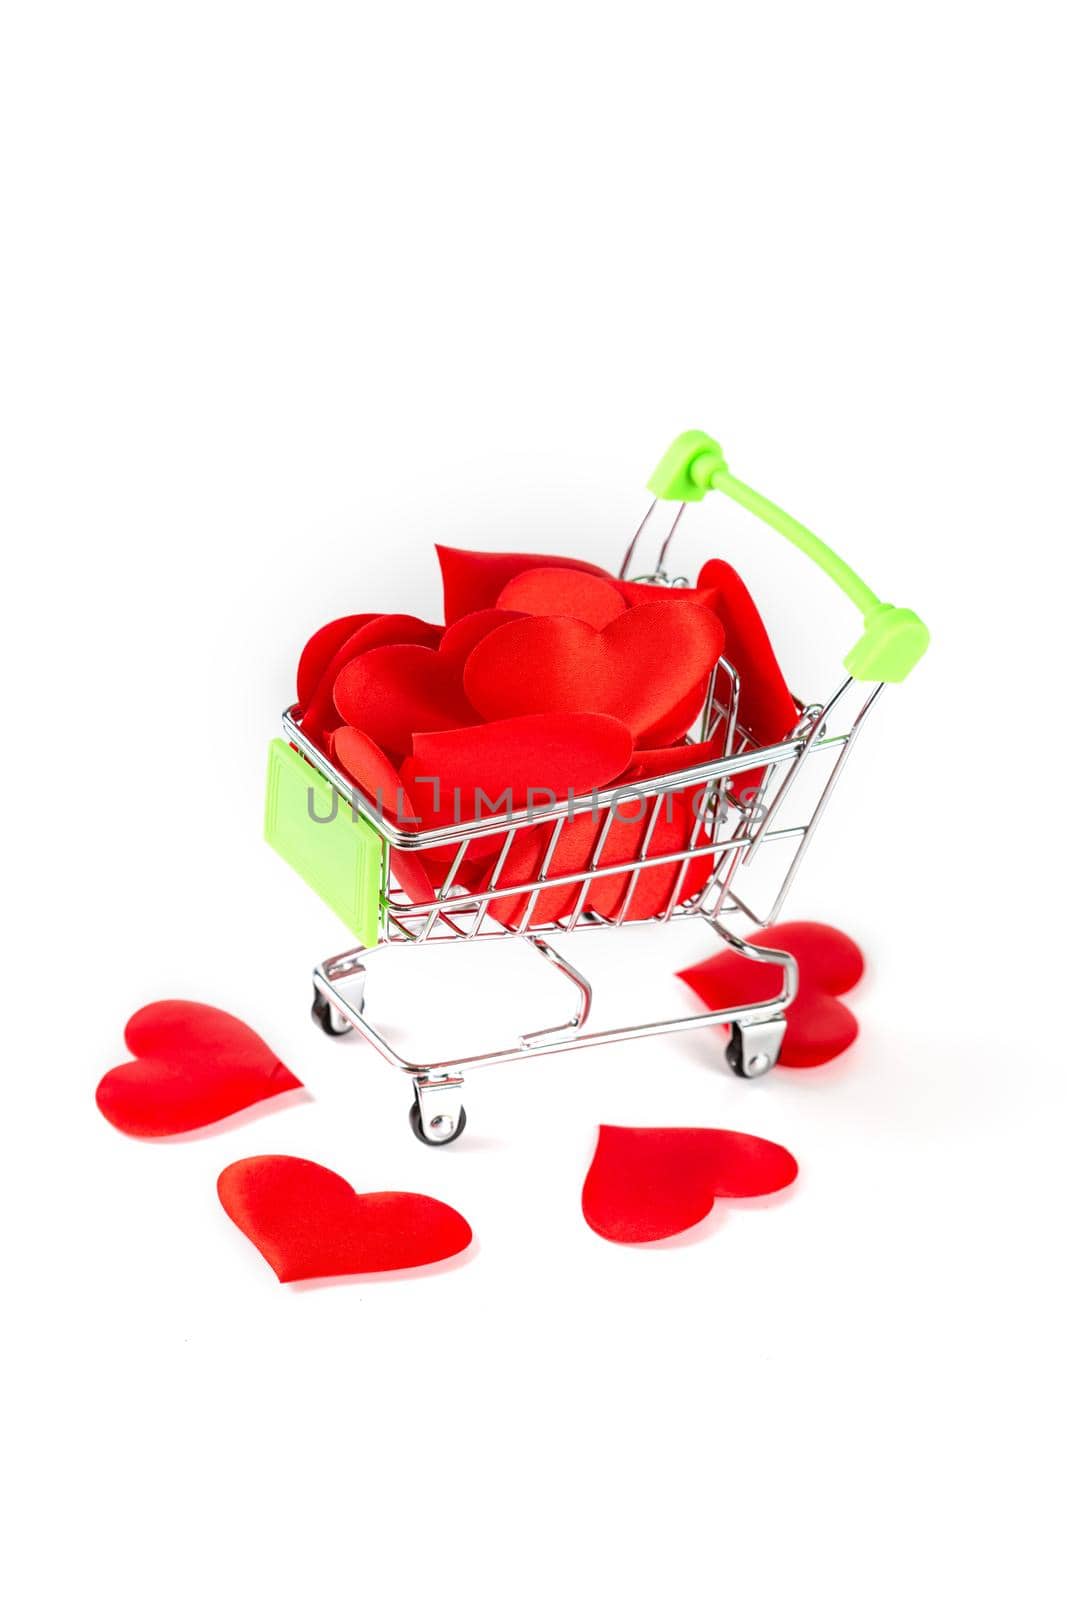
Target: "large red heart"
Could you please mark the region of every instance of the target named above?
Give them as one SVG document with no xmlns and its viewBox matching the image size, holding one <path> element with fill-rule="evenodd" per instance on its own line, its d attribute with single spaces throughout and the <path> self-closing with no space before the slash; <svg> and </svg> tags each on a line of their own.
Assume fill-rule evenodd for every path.
<svg viewBox="0 0 1067 1600">
<path fill-rule="evenodd" d="M 586 1221 L 595 1232 L 614 1242 L 639 1244 L 667 1238 L 695 1225 L 710 1212 L 717 1198 L 745 1198 L 773 1193 L 793 1183 L 798 1171 L 796 1160 L 786 1148 L 761 1138 L 727 1130 L 698 1128 L 637 1128 L 602 1126 L 583 1190 L 582 1207 Z"/>
<path fill-rule="evenodd" d="M 644 606 L 625 612 L 599 631 L 581 620 L 563 617 L 535 616 L 512 622 L 487 635 L 470 653 L 462 679 L 469 702 L 488 720 L 539 712 L 593 711 L 617 717 L 629 727 L 637 743 L 656 730 L 656 743 L 669 744 L 686 732 L 690 722 L 677 717 L 706 683 L 723 645 L 723 629 L 717 618 L 704 607 L 681 602 Z"/>
<path fill-rule="evenodd" d="M 603 579 L 610 577 L 602 568 L 580 560 L 552 555 L 471 551 L 436 545 L 443 583 L 445 621 L 451 623 L 470 612 L 493 608 L 502 589 L 517 574 L 530 568 L 558 567 L 591 573 Z"/>
<path fill-rule="evenodd" d="M 584 621 L 599 630 L 627 609 L 627 603 L 615 584 L 592 574 L 565 568 L 530 568 L 510 580 L 498 597 L 497 606 L 532 615 L 568 616 Z"/>
<path fill-rule="evenodd" d="M 471 611 L 492 607 L 511 579 L 531 569 L 559 568 L 592 574 L 616 588 L 630 607 L 676 601 L 701 604 L 718 615 L 725 628 L 724 654 L 741 675 L 741 721 L 762 745 L 785 739 L 797 721 L 797 708 L 783 676 L 761 618 L 745 584 L 732 566 L 716 558 L 704 564 L 695 589 L 635 583 L 616 579 L 604 569 L 593 564 L 561 557 L 468 551 L 437 546 L 444 584 L 446 621 L 451 622 Z M 671 742 L 665 736 L 657 742 Z"/>
<path fill-rule="evenodd" d="M 450 1206 L 428 1196 L 402 1192 L 357 1193 L 341 1176 L 317 1163 L 285 1155 L 265 1155 L 240 1160 L 223 1170 L 216 1183 L 220 1200 L 229 1217 L 262 1254 L 282 1282 L 414 1268 L 455 1256 L 472 1242 L 472 1230 L 464 1218 Z"/>
<path fill-rule="evenodd" d="M 341 617 L 324 625 L 308 640 L 301 655 L 297 671 L 297 702 L 301 708 L 308 706 L 321 678 L 335 654 L 360 629 L 378 617 L 378 612 Z"/>
<path fill-rule="evenodd" d="M 466 726 L 480 720 L 464 696 L 459 665 L 435 650 L 419 645 L 402 643 L 384 646 L 356 657 L 341 670 L 334 687 L 334 703 L 343 721 L 362 729 L 388 754 L 402 758 L 411 752 L 411 734 Z"/>
<path fill-rule="evenodd" d="M 334 690 L 338 677 L 349 662 L 368 651 L 397 643 L 420 645 L 429 649 L 436 648 L 443 631 L 441 627 L 404 614 L 386 614 L 373 618 L 342 642 L 322 671 L 315 689 L 305 709 L 301 724 L 302 730 L 308 737 L 325 747 L 326 736 L 344 720 L 334 705 Z"/>
<path fill-rule="evenodd" d="M 125 1030 L 125 1044 L 135 1058 L 105 1073 L 96 1090 L 96 1102 L 103 1115 L 120 1131 L 145 1138 L 183 1133 L 208 1124 L 291 1089 L 303 1086 L 250 1027 L 222 1010 L 196 1002 L 171 1000 L 152 1003 L 131 1016 Z"/>
<path fill-rule="evenodd" d="M 607 786 L 624 771 L 632 753 L 632 740 L 626 727 L 618 719 L 594 713 L 552 713 L 518 717 L 456 730 L 413 735 L 413 757 L 404 763 L 400 773 L 407 792 L 416 797 L 424 828 L 446 827 L 499 812 L 506 823 L 513 814 Z M 466 857 L 473 861 L 498 849 L 502 835 L 494 834 L 470 841 Z"/>
<path fill-rule="evenodd" d="M 694 784 L 673 792 L 662 803 L 645 852 L 649 860 L 690 848 L 698 807 L 706 785 Z M 651 821 L 652 799 L 619 799 L 597 861 L 598 869 L 637 859 Z M 599 806 L 597 811 L 580 814 L 565 823 L 555 844 L 546 881 L 589 870 L 607 809 Z M 634 763 L 621 781 L 649 778 L 714 761 L 721 753 L 720 736 L 703 744 L 636 752 Z M 678 863 L 643 868 L 625 910 L 625 921 L 642 920 L 663 913 L 673 895 Z M 520 832 L 496 881 L 501 889 L 537 879 L 552 827 L 548 824 Z M 582 901 L 583 908 L 607 918 L 619 916 L 627 896 L 630 873 L 593 879 Z M 582 889 L 580 884 L 540 891 L 532 917 L 536 923 L 562 920 L 572 914 Z M 677 901 L 684 901 L 701 889 L 713 870 L 713 856 L 695 857 L 685 868 Z M 490 904 L 490 914 L 503 925 L 514 927 L 522 920 L 528 896 L 519 894 L 495 898 Z M 486 873 L 479 887 L 486 889 L 490 873 Z"/>
<path fill-rule="evenodd" d="M 798 995 L 786 1011 L 786 1029 L 779 1062 L 787 1067 L 808 1068 L 823 1064 L 845 1051 L 856 1038 L 860 1027 L 853 1013 L 835 997 L 851 990 L 859 981 L 865 968 L 862 952 L 851 938 L 827 924 L 799 921 L 770 927 L 754 935 L 750 942 L 759 946 L 785 950 L 795 956 L 799 970 Z M 782 987 L 779 968 L 754 962 L 731 951 L 725 951 L 677 974 L 690 986 L 710 1011 L 772 999 Z"/>
</svg>

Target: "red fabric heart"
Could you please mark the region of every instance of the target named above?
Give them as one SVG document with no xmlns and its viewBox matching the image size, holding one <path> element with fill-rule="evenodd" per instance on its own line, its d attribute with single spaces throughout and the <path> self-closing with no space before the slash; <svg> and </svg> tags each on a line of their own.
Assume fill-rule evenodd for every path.
<svg viewBox="0 0 1067 1600">
<path fill-rule="evenodd" d="M 694 827 L 706 793 L 706 781 L 671 792 L 663 802 L 647 847 L 648 860 L 686 850 L 694 844 Z M 598 863 L 599 867 L 636 858 L 643 844 L 654 801 L 647 798 L 643 805 L 637 801 L 622 803 Z M 722 755 L 722 736 L 719 732 L 710 742 L 667 749 L 636 752 L 635 765 L 641 779 L 649 779 L 708 763 Z M 641 920 L 663 913 L 673 892 L 679 864 L 669 863 L 659 868 L 653 867 L 642 870 L 624 920 Z M 621 913 L 630 874 L 594 881 L 586 906 L 611 919 Z M 676 904 L 685 901 L 702 889 L 714 870 L 715 856 L 699 856 L 686 864 Z M 695 843 L 707 842 L 702 830 L 697 833 Z M 632 782 L 638 777 L 631 771 Z"/>
<path fill-rule="evenodd" d="M 762 619 L 749 591 L 737 572 L 725 561 L 714 559 L 705 564 L 698 577 L 697 591 L 709 591 L 714 597 L 713 606 L 725 630 L 724 654 L 740 675 L 740 720 L 762 746 L 786 739 L 798 720 L 799 713 L 781 670 Z"/>
<path fill-rule="evenodd" d="M 697 783 L 674 792 L 662 805 L 651 834 L 647 854 L 650 860 L 690 848 L 698 801 L 707 786 Z M 546 881 L 590 869 L 607 807 L 567 820 L 557 839 Z M 637 858 L 651 819 L 652 799 L 617 800 L 615 813 L 596 864 L 601 868 Z M 702 744 L 660 751 L 640 751 L 623 779 L 650 778 L 688 766 L 702 765 L 721 755 L 721 737 Z M 553 825 L 522 830 L 511 847 L 497 882 L 500 888 L 537 879 Z M 642 920 L 664 912 L 673 893 L 678 863 L 642 869 L 626 910 L 625 921 Z M 609 918 L 619 916 L 627 893 L 629 872 L 593 880 L 583 900 L 583 908 Z M 573 912 L 581 891 L 581 884 L 540 891 L 533 914 L 535 922 L 562 920 Z M 713 870 L 713 856 L 698 857 L 686 865 L 678 900 L 685 900 L 702 888 Z M 489 913 L 503 925 L 516 927 L 524 915 L 527 895 L 494 897 Z M 486 871 L 478 888 L 486 889 L 491 873 Z"/>
<path fill-rule="evenodd" d="M 331 752 L 336 764 L 365 794 L 373 807 L 394 823 L 410 828 L 416 828 L 417 814 L 413 800 L 405 789 L 401 775 L 385 753 L 361 730 L 344 725 L 331 736 Z M 427 852 L 397 849 L 390 850 L 389 863 L 392 875 L 413 903 L 424 904 L 434 898 L 434 884 L 443 882 L 446 871 L 427 860 Z M 453 858 L 449 852 L 447 863 Z"/>
<path fill-rule="evenodd" d="M 741 722 L 760 744 L 771 744 L 787 737 L 800 715 L 782 673 L 756 605 L 741 578 L 727 562 L 715 558 L 703 566 L 695 589 L 663 587 L 615 580 L 615 585 L 631 607 L 679 598 L 712 610 L 723 624 L 725 636 L 723 655 L 738 671 L 741 681 L 739 708 Z M 722 685 L 725 696 L 729 686 Z"/>
<path fill-rule="evenodd" d="M 321 678 L 333 657 L 343 644 L 364 626 L 378 617 L 378 612 L 341 617 L 324 625 L 306 643 L 299 662 L 297 672 L 297 703 L 302 708 L 308 705 Z"/>
<path fill-rule="evenodd" d="M 391 761 L 362 731 L 344 726 L 331 735 L 331 751 L 336 763 L 363 791 L 373 807 L 393 822 L 418 832 L 419 821 L 414 799 L 405 789 L 401 775 Z M 409 850 L 395 846 L 390 849 L 389 862 L 392 877 L 413 903 L 424 904 L 434 899 L 435 889 L 444 884 L 458 846 L 443 846 L 433 850 Z M 465 885 L 465 872 L 451 884 L 455 890 Z"/>
<path fill-rule="evenodd" d="M 438 546 L 444 584 L 446 621 L 451 622 L 470 611 L 492 607 L 511 578 L 531 569 L 559 568 L 591 574 L 614 587 L 630 607 L 676 601 L 700 604 L 713 611 L 723 623 L 725 634 L 724 654 L 742 676 L 741 720 L 760 743 L 767 744 L 786 738 L 797 720 L 798 712 L 751 594 L 733 567 L 718 558 L 707 562 L 700 573 L 696 589 L 634 583 L 616 579 L 600 566 L 560 557 L 467 551 Z M 665 736 L 656 742 L 670 742 Z"/>
<path fill-rule="evenodd" d="M 363 730 L 388 754 L 402 759 L 410 753 L 412 733 L 462 727 L 480 720 L 463 693 L 459 666 L 433 649 L 413 644 L 387 645 L 356 657 L 341 670 L 335 685 L 333 701 L 342 720 Z"/>
<path fill-rule="evenodd" d="M 360 788 L 374 809 L 380 811 L 389 821 L 414 828 L 419 819 L 395 764 L 364 731 L 344 724 L 330 735 L 330 751 L 335 764 Z"/>
<path fill-rule="evenodd" d="M 620 718 L 639 743 L 655 728 L 656 743 L 669 744 L 686 732 L 690 723 L 677 717 L 708 678 L 722 648 L 723 630 L 717 618 L 704 607 L 681 603 L 643 606 L 623 613 L 599 631 L 576 619 L 541 616 L 510 623 L 489 634 L 472 650 L 462 676 L 467 699 L 488 720 L 543 711 L 594 711 Z"/>
<path fill-rule="evenodd" d="M 179 999 L 151 1003 L 134 1014 L 125 1027 L 125 1043 L 134 1058 L 106 1073 L 96 1088 L 96 1102 L 104 1117 L 122 1132 L 139 1137 L 156 1137 L 186 1132 L 209 1124 L 302 1084 L 278 1059 L 259 1035 L 237 1018 L 211 1006 Z"/>
<path fill-rule="evenodd" d="M 349 662 L 368 651 L 396 643 L 405 643 L 435 649 L 443 632 L 442 628 L 405 614 L 385 614 L 374 618 L 344 641 L 331 658 L 321 676 L 302 718 L 301 727 L 305 735 L 326 748 L 326 736 L 344 720 L 334 704 L 334 690 L 338 677 Z"/>
<path fill-rule="evenodd" d="M 639 1128 L 601 1126 L 597 1148 L 582 1193 L 582 1209 L 588 1225 L 604 1238 L 621 1243 L 645 1243 L 670 1237 L 695 1225 L 710 1212 L 717 1198 L 745 1198 L 773 1193 L 787 1187 L 797 1177 L 798 1165 L 788 1149 L 761 1138 L 727 1130 L 698 1128 Z"/>
<path fill-rule="evenodd" d="M 469 1224 L 454 1208 L 428 1196 L 402 1192 L 357 1193 L 340 1175 L 316 1163 L 286 1155 L 265 1155 L 240 1160 L 224 1169 L 217 1181 L 218 1196 L 227 1215 L 257 1248 L 282 1282 L 414 1268 L 451 1257 L 467 1248 L 473 1237 Z"/>
<path fill-rule="evenodd" d="M 580 560 L 552 555 L 471 551 L 436 545 L 443 583 L 445 621 L 451 623 L 470 612 L 492 608 L 505 585 L 519 573 L 530 568 L 558 567 L 591 573 L 602 578 L 610 576 L 601 568 Z"/>
<path fill-rule="evenodd" d="M 461 665 L 465 662 L 471 651 L 486 635 L 509 621 L 521 619 L 527 613 L 494 608 L 470 613 L 460 618 L 446 629 L 439 646 L 439 653 L 447 659 Z"/>
<path fill-rule="evenodd" d="M 750 942 L 759 946 L 785 950 L 796 957 L 800 974 L 797 998 L 786 1010 L 786 1029 L 780 1057 L 780 1065 L 804 1069 L 820 1065 L 844 1052 L 858 1036 L 859 1024 L 851 1011 L 836 998 L 854 988 L 864 972 L 864 957 L 852 938 L 823 923 L 799 921 L 773 926 L 754 935 Z M 772 999 L 781 989 L 780 969 L 755 963 L 731 951 L 725 951 L 677 974 L 692 988 L 709 1011 Z"/>
<path fill-rule="evenodd" d="M 634 781 L 663 775 L 705 764 L 719 758 L 723 754 L 724 732 L 718 728 L 711 740 L 700 743 L 681 743 L 662 748 L 646 748 L 635 752 L 633 761 L 624 776 L 624 781 Z"/>
<path fill-rule="evenodd" d="M 553 713 L 518 717 L 451 731 L 413 735 L 413 757 L 402 765 L 402 779 L 408 792 L 416 796 L 424 828 L 444 827 L 499 811 L 506 822 L 509 799 L 512 814 L 524 811 L 531 805 L 544 805 L 608 785 L 624 771 L 632 753 L 632 740 L 626 727 L 615 718 L 592 713 Z M 497 851 L 503 836 L 494 834 L 470 841 L 466 859 L 475 860 Z"/>
<path fill-rule="evenodd" d="M 589 573 L 563 568 L 542 567 L 529 569 L 510 580 L 499 594 L 497 606 L 532 615 L 563 616 L 577 618 L 600 630 L 627 609 L 626 601 L 613 583 Z"/>
</svg>

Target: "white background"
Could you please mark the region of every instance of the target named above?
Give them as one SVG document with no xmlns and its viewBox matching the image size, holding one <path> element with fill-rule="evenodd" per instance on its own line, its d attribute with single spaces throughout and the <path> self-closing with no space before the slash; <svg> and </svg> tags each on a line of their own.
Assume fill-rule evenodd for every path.
<svg viewBox="0 0 1067 1600">
<path fill-rule="evenodd" d="M 1062 1457 L 1062 937 L 1056 809 L 1063 621 L 1062 71 L 1046 5 L 506 5 L 14 4 L 2 42 L 5 835 L 4 1252 L 8 1591 L 17 1596 L 735 1595 L 1060 1593 L 1056 1466 Z M 722 1067 L 720 1041 L 696 1035 L 502 1069 L 470 1084 L 466 1139 L 430 1152 L 409 1135 L 406 1085 L 363 1045 L 325 1041 L 306 1018 L 311 965 L 346 944 L 345 931 L 260 841 L 263 762 L 304 636 L 328 616 L 370 608 L 438 612 L 432 540 L 618 559 L 658 453 L 681 427 L 709 428 L 738 473 L 815 525 L 886 597 L 921 611 L 936 642 L 910 683 L 885 695 L 789 908 L 845 927 L 869 952 L 859 1045 L 828 1068 L 740 1085 Z M 459 1206 L 478 1235 L 473 1254 L 443 1271 L 285 1290 L 218 1207 L 214 1178 L 232 1159 L 273 1149 L 323 1160 L 362 1188 L 421 1188 Z M 123 1139 L 94 1110 L 95 1080 L 123 1057 L 122 1024 L 141 1003 L 172 994 L 223 1004 L 259 1028 L 308 1086 L 305 1098 L 163 1146 Z M 585 1228 L 579 1191 L 599 1121 L 735 1126 L 787 1142 L 803 1167 L 796 1189 L 775 1203 L 726 1206 L 671 1248 L 618 1249 Z M 773 535 L 718 504 L 684 524 L 683 567 L 721 552 L 749 577 L 798 691 L 824 695 L 857 628 L 849 605 Z M 390 999 L 414 1021 L 466 1026 L 477 1009 L 503 1034 L 554 1019 L 570 997 L 473 956 L 441 980 L 404 968 Z M 671 971 L 709 947 L 689 931 L 598 952 L 606 992 L 653 1016 L 683 999 Z"/>
</svg>

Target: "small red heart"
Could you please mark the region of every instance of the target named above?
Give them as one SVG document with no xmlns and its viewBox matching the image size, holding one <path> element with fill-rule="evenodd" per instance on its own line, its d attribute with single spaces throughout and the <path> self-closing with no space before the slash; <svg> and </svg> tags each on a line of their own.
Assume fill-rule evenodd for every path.
<svg viewBox="0 0 1067 1600">
<path fill-rule="evenodd" d="M 378 612 L 346 616 L 325 624 L 307 642 L 301 655 L 297 671 L 297 702 L 301 708 L 307 707 L 321 678 L 337 651 L 366 624 L 376 619 Z"/>
<path fill-rule="evenodd" d="M 467 1248 L 473 1237 L 469 1223 L 451 1207 L 428 1196 L 402 1192 L 357 1193 L 340 1175 L 316 1163 L 286 1155 L 266 1155 L 243 1159 L 225 1168 L 217 1180 L 219 1199 L 226 1213 L 262 1254 L 281 1282 L 415 1268 L 450 1257 Z"/>
<path fill-rule="evenodd" d="M 530 568 L 511 579 L 502 590 L 497 601 L 498 607 L 532 615 L 565 616 L 581 620 L 600 630 L 627 609 L 627 603 L 614 584 L 594 575 L 565 568 Z"/>
<path fill-rule="evenodd" d="M 363 730 L 388 754 L 402 759 L 410 753 L 412 733 L 457 728 L 480 720 L 463 695 L 460 666 L 432 649 L 416 644 L 399 643 L 382 647 L 356 657 L 339 673 L 334 690 L 334 703 L 342 720 Z"/>
<path fill-rule="evenodd" d="M 449 625 L 468 613 L 493 607 L 505 585 L 519 573 L 530 568 L 558 567 L 590 573 L 606 580 L 610 576 L 604 569 L 580 560 L 552 555 L 471 551 L 436 545 L 443 583 L 445 620 Z"/>
<path fill-rule="evenodd" d="M 695 1225 L 710 1212 L 717 1198 L 745 1198 L 773 1193 L 790 1185 L 798 1174 L 797 1162 L 786 1148 L 761 1138 L 727 1130 L 698 1128 L 634 1128 L 601 1125 L 598 1144 L 583 1187 L 582 1206 L 586 1221 L 597 1234 L 614 1242 L 638 1244 L 667 1238 Z"/>
<path fill-rule="evenodd" d="M 301 727 L 306 736 L 325 747 L 326 737 L 343 720 L 334 704 L 334 689 L 340 673 L 349 662 L 368 651 L 390 644 L 405 643 L 435 649 L 443 632 L 440 627 L 405 614 L 385 614 L 374 618 L 346 639 L 335 652 L 324 670 L 304 712 Z"/>
<path fill-rule="evenodd" d="M 185 1000 L 158 1001 L 139 1010 L 126 1024 L 125 1043 L 135 1058 L 107 1072 L 97 1086 L 96 1101 L 101 1113 L 120 1131 L 143 1138 L 183 1133 L 209 1124 L 302 1084 L 281 1062 L 258 1034 L 240 1020 L 217 1008 Z"/>
<path fill-rule="evenodd" d="M 593 711 L 617 717 L 629 727 L 636 743 L 656 729 L 657 743 L 669 744 L 688 730 L 687 720 L 670 726 L 706 681 L 722 649 L 723 629 L 715 615 L 703 607 L 680 602 L 644 606 L 625 611 L 600 631 L 576 618 L 537 616 L 510 623 L 489 634 L 472 650 L 463 673 L 464 690 L 471 704 L 488 720 L 541 712 Z"/>
<path fill-rule="evenodd" d="M 858 1036 L 859 1026 L 854 1014 L 836 998 L 854 988 L 864 972 L 864 956 L 853 940 L 835 928 L 821 923 L 798 921 L 769 927 L 752 936 L 751 942 L 759 946 L 785 950 L 797 959 L 799 971 L 798 995 L 786 1011 L 786 1029 L 780 1057 L 781 1066 L 807 1068 L 820 1065 L 843 1053 Z M 754 962 L 729 950 L 678 973 L 710 1011 L 744 1005 L 775 997 L 782 985 L 779 969 Z"/>
</svg>

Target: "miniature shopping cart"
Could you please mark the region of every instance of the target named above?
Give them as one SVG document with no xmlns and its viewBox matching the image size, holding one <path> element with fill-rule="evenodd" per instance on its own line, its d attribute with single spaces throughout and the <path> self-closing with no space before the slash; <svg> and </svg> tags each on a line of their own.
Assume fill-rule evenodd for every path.
<svg viewBox="0 0 1067 1600">
<path fill-rule="evenodd" d="M 388 821 L 375 798 L 362 792 L 302 733 L 296 707 L 283 716 L 284 737 L 271 746 L 266 837 L 342 917 L 360 943 L 314 970 L 313 1018 L 329 1036 L 357 1031 L 414 1081 L 411 1127 L 423 1142 L 442 1146 L 459 1137 L 465 1125 L 464 1076 L 474 1068 L 590 1046 L 727 1024 L 726 1061 L 738 1076 L 755 1079 L 776 1065 L 785 1029 L 785 1013 L 797 991 L 797 964 L 790 954 L 749 942 L 743 934 L 775 922 L 869 712 L 886 682 L 901 682 L 925 651 L 929 634 L 915 613 L 886 605 L 813 533 L 730 474 L 717 443 L 694 431 L 677 438 L 649 482 L 654 498 L 631 541 L 618 576 L 626 578 L 660 501 L 677 505 L 652 573 L 631 582 L 678 586 L 665 572 L 669 549 L 686 505 L 717 489 L 758 516 L 815 560 L 864 614 L 864 633 L 845 660 L 846 677 L 823 704 L 797 705 L 796 725 L 782 741 L 761 747 L 741 721 L 742 681 L 733 664 L 720 658 L 710 678 L 695 740 L 719 739 L 722 755 L 702 765 L 509 814 L 504 827 L 499 812 L 429 830 Z M 420 1063 L 402 1057 L 364 1007 L 369 956 L 398 947 L 518 939 L 572 983 L 578 995 L 574 1014 L 560 1026 L 529 1032 L 491 1052 Z M 672 922 L 697 918 L 740 956 L 779 969 L 780 992 L 760 1003 L 598 1030 L 590 1028 L 593 987 L 551 939 L 588 930 Z M 390 873 L 391 854 L 455 846 L 446 877 L 430 898 L 417 903 L 401 891 Z M 582 871 L 553 874 L 553 856 L 566 824 L 585 811 L 595 812 L 595 844 Z M 662 809 L 696 787 L 699 793 L 686 843 L 668 855 L 648 852 Z M 654 917 L 628 918 L 641 873 L 673 866 L 673 885 Z M 520 834 L 538 828 L 538 866 L 522 883 L 504 875 Z M 463 886 L 465 854 L 476 841 L 491 839 L 493 855 L 476 892 Z M 606 847 L 623 814 L 623 798 L 644 808 L 641 827 L 629 829 L 624 859 Z M 623 886 L 611 915 L 587 908 L 590 888 L 606 877 Z M 697 893 L 683 894 L 688 868 L 699 856 L 713 859 Z M 523 908 L 507 925 L 492 915 L 506 884 L 508 901 Z M 771 867 L 759 906 L 753 903 L 757 867 L 770 861 Z M 559 888 L 574 885 L 565 916 L 558 915 Z M 554 919 L 537 914 L 551 899 Z"/>
</svg>

